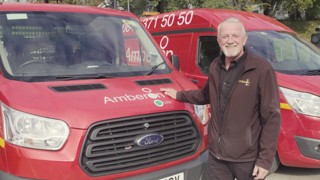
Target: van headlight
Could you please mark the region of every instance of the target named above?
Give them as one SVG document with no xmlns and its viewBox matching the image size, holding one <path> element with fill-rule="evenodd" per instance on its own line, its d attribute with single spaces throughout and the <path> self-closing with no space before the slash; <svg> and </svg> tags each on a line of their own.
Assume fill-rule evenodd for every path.
<svg viewBox="0 0 320 180">
<path fill-rule="evenodd" d="M 210 117 L 209 109 L 209 105 L 194 105 L 195 114 L 196 114 L 198 118 L 204 126 L 205 125 L 206 125 Z"/>
<path fill-rule="evenodd" d="M 309 93 L 300 92 L 281 87 L 280 88 L 280 89 L 284 95 L 288 103 L 292 108 L 295 111 L 302 114 L 313 116 L 320 117 L 320 97 Z"/>
<path fill-rule="evenodd" d="M 69 129 L 66 123 L 60 120 L 52 119 L 33 115 L 18 111 L 11 108 L 2 103 L 1 104 L 2 113 L 2 117 L 4 124 L 4 135 L 6 141 L 16 145 L 31 148 L 37 149 L 52 150 L 57 150 L 61 148 L 64 144 L 69 134 Z"/>
</svg>

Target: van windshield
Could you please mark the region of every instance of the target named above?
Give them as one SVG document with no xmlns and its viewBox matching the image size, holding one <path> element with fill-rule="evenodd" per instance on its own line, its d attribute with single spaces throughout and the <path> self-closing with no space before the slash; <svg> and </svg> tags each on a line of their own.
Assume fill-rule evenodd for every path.
<svg viewBox="0 0 320 180">
<path fill-rule="evenodd" d="M 6 78 L 24 81 L 41 81 L 98 78 L 107 78 L 122 77 L 169 73 L 171 71 L 165 63 L 159 52 L 145 32 L 137 20 L 125 17 L 77 13 L 32 12 L 22 13 L 20 12 L 0 13 L 0 44 L 1 70 Z"/>
<path fill-rule="evenodd" d="M 257 54 L 267 59 L 272 65 L 277 72 L 288 74 L 302 74 L 309 75 L 320 74 L 320 52 L 319 48 L 308 42 L 300 38 L 293 34 L 277 32 L 273 31 L 249 31 L 248 34 L 247 48 L 251 49 Z"/>
</svg>

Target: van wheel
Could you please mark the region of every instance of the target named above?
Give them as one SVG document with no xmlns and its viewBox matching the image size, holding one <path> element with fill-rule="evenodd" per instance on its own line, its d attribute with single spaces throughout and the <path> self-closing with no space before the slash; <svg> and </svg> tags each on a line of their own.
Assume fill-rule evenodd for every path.
<svg viewBox="0 0 320 180">
<path fill-rule="evenodd" d="M 280 165 L 280 161 L 277 153 L 276 156 L 274 158 L 273 163 L 269 172 L 269 174 L 276 172 L 278 168 Z"/>
</svg>

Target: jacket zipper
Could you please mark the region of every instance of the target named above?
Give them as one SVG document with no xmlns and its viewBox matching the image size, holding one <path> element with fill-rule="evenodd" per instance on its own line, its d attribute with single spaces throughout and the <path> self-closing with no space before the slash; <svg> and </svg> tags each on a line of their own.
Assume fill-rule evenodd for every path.
<svg viewBox="0 0 320 180">
<path fill-rule="evenodd" d="M 221 154 L 221 150 L 219 146 L 220 145 L 221 135 L 222 134 L 219 134 L 218 141 L 218 145 L 219 149 L 218 147 L 219 151 L 219 155 L 218 154 L 217 159 L 220 159 L 220 156 L 218 156 Z"/>
<path fill-rule="evenodd" d="M 221 154 L 221 150 L 220 145 L 221 137 L 223 133 L 224 128 L 226 119 L 227 119 L 226 117 L 230 103 L 227 103 L 225 107 L 225 109 L 222 122 L 224 123 L 220 124 L 222 123 L 219 123 L 219 127 L 220 127 L 218 140 L 217 144 L 218 144 L 219 155 L 222 155 Z M 234 92 L 234 91 L 236 88 L 238 84 L 237 82 L 238 82 L 246 71 L 242 71 L 239 75 L 235 82 L 234 83 L 234 84 L 229 94 L 227 101 L 228 102 L 230 98 Z M 221 159 L 220 158 L 218 155 L 217 159 Z M 219 104 L 218 106 L 218 110 L 220 108 Z M 219 89 L 219 94 L 220 92 L 220 87 Z"/>
</svg>

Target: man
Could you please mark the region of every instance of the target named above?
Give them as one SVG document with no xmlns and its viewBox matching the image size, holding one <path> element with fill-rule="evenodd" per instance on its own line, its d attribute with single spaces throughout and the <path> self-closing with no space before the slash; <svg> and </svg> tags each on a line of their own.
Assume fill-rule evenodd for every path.
<svg viewBox="0 0 320 180">
<path fill-rule="evenodd" d="M 197 104 L 211 104 L 212 114 L 212 119 L 209 123 L 209 145 L 208 176 L 210 180 L 235 180 L 264 179 L 272 165 L 275 154 L 280 128 L 280 114 L 278 85 L 275 73 L 271 65 L 266 61 L 245 48 L 247 36 L 244 26 L 240 20 L 235 18 L 229 18 L 221 22 L 218 28 L 218 33 L 217 40 L 222 51 L 221 56 L 218 57 L 211 63 L 207 82 L 202 89 L 176 92 L 176 90 L 163 88 L 161 90 L 167 95 L 175 99 L 186 102 Z"/>
</svg>

